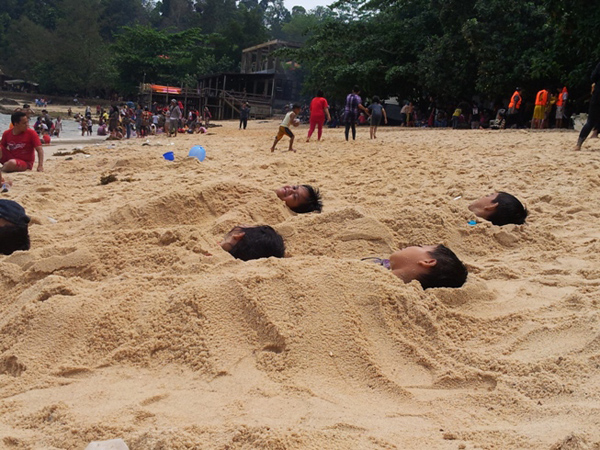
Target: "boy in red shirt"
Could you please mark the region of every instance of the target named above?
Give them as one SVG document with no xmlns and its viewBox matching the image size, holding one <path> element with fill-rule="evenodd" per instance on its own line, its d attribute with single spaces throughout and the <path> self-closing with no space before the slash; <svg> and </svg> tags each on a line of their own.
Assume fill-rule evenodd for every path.
<svg viewBox="0 0 600 450">
<path fill-rule="evenodd" d="M 43 150 L 39 137 L 36 132 L 28 127 L 28 116 L 23 112 L 19 111 L 11 114 L 11 121 L 13 128 L 4 132 L 0 141 L 0 163 L 3 164 L 2 168 L 2 172 L 15 172 L 32 170 L 35 159 L 35 151 L 38 155 L 38 159 L 37 172 L 43 172 Z"/>
</svg>

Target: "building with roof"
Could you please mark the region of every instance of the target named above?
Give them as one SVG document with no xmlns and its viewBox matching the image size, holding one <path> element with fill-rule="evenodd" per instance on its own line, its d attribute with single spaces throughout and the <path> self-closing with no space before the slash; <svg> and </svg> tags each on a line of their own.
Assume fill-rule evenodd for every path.
<svg viewBox="0 0 600 450">
<path fill-rule="evenodd" d="M 208 106 L 215 119 L 229 119 L 238 117 L 241 105 L 246 102 L 250 103 L 252 116 L 259 118 L 270 117 L 290 103 L 298 100 L 301 87 L 301 77 L 298 64 L 276 55 L 275 51 L 284 48 L 299 48 L 301 44 L 278 40 L 277 39 L 242 50 L 241 73 L 222 73 L 204 76 L 198 80 L 198 88 L 202 101 L 202 106 Z"/>
<path fill-rule="evenodd" d="M 203 76 L 198 79 L 197 87 L 193 88 L 166 86 L 145 83 L 140 85 L 140 96 L 143 103 L 149 104 L 155 101 L 166 105 L 172 98 L 182 101 L 188 111 L 191 108 L 201 110 L 207 105 L 214 119 L 221 120 L 239 117 L 240 107 L 247 101 L 251 107 L 251 116 L 257 118 L 267 118 L 282 110 L 286 105 L 299 99 L 301 84 L 300 66 L 296 62 L 277 56 L 274 51 L 284 48 L 299 48 L 301 44 L 277 40 L 273 40 L 242 50 L 241 72 L 224 72 Z"/>
</svg>

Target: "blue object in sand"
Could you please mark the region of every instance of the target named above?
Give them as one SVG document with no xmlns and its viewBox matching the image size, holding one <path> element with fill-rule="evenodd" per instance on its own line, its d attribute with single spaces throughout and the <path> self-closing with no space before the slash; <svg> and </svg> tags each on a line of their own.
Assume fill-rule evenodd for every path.
<svg viewBox="0 0 600 450">
<path fill-rule="evenodd" d="M 170 151 L 172 152 L 167 152 L 163 154 L 164 159 L 170 161 L 174 161 L 174 152 Z"/>
<path fill-rule="evenodd" d="M 476 220 L 469 220 L 468 223 L 468 225 L 473 226 L 475 226 L 477 224 Z"/>
<path fill-rule="evenodd" d="M 198 159 L 198 160 L 202 162 L 205 158 L 206 157 L 206 153 L 205 149 L 201 146 L 200 145 L 196 145 L 191 148 L 189 152 L 188 157 L 194 157 Z"/>
</svg>

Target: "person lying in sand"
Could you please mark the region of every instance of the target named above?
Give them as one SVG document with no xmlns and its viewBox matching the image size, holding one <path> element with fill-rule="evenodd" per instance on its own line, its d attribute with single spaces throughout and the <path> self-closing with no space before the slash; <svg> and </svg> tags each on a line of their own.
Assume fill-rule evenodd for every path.
<svg viewBox="0 0 600 450">
<path fill-rule="evenodd" d="M 320 194 L 318 189 L 316 189 L 309 185 L 295 185 L 293 186 L 287 185 L 279 188 L 275 191 L 279 199 L 285 202 L 288 207 L 293 211 L 300 214 L 314 211 L 321 212 L 322 208 L 322 203 Z"/>
<path fill-rule="evenodd" d="M 435 246 L 412 246 L 401 249 L 390 255 L 389 259 L 373 258 L 365 258 L 361 260 L 375 262 L 387 268 L 396 276 L 406 283 L 416 280 L 420 282 L 423 289 L 434 288 L 459 288 L 464 284 L 467 278 L 468 272 L 465 266 L 451 250 L 443 245 Z"/>
<path fill-rule="evenodd" d="M 30 241 L 28 233 L 28 226 L 30 219 L 26 214 L 24 209 L 21 205 L 14 201 L 5 199 L 0 199 L 0 254 L 9 255 L 18 250 L 29 250 L 30 246 Z"/>
<path fill-rule="evenodd" d="M 283 238 L 270 226 L 263 225 L 251 227 L 247 226 L 237 226 L 227 233 L 220 244 L 222 248 L 236 258 L 245 261 L 256 259 L 272 257 L 282 258 L 285 252 L 285 248 Z"/>
<path fill-rule="evenodd" d="M 477 200 L 468 206 L 469 210 L 479 217 L 492 222 L 492 224 L 500 226 L 508 224 L 523 224 L 529 212 L 518 199 L 512 195 L 505 192 L 494 192 Z"/>
</svg>

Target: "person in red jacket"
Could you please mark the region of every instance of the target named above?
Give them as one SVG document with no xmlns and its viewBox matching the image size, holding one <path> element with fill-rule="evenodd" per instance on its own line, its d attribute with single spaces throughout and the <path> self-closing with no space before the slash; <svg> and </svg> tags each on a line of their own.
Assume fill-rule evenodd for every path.
<svg viewBox="0 0 600 450">
<path fill-rule="evenodd" d="M 328 102 L 324 97 L 323 91 L 319 90 L 316 96 L 312 100 L 310 106 L 310 115 L 309 122 L 310 124 L 306 142 L 309 142 L 316 126 L 317 129 L 317 137 L 319 141 L 321 140 L 323 124 L 326 118 L 331 121 Z"/>
</svg>

